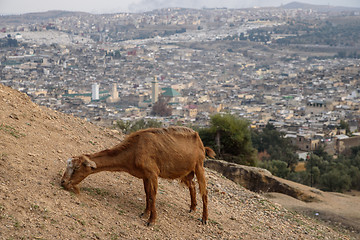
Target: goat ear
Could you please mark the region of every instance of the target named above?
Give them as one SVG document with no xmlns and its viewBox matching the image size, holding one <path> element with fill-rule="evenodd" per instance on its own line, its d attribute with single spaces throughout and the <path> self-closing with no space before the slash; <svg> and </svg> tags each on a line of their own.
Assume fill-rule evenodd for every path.
<svg viewBox="0 0 360 240">
<path fill-rule="evenodd" d="M 97 166 L 95 162 L 88 159 L 84 161 L 84 165 L 92 168 L 93 169 L 97 168 Z"/>
</svg>

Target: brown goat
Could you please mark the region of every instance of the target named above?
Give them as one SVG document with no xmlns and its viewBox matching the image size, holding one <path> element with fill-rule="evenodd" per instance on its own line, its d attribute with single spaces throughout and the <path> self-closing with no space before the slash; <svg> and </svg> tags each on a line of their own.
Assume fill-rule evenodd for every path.
<svg viewBox="0 0 360 240">
<path fill-rule="evenodd" d="M 154 223 L 157 217 L 155 205 L 158 182 L 158 177 L 169 179 L 179 179 L 189 188 L 191 200 L 190 212 L 196 210 L 196 195 L 195 184 L 193 178 L 196 174 L 203 203 L 203 210 L 202 223 L 205 224 L 208 218 L 207 201 L 207 194 L 205 174 L 203 165 L 206 154 L 211 157 L 215 156 L 214 151 L 210 148 L 204 146 L 197 132 L 191 129 L 184 127 L 171 127 L 167 128 L 157 128 L 142 130 L 129 135 L 123 142 L 110 149 L 105 150 L 97 153 L 83 155 L 71 158 L 67 162 L 67 167 L 60 184 L 67 190 L 73 189 L 76 193 L 80 193 L 77 185 L 88 175 L 103 171 L 125 171 L 138 178 L 143 179 L 144 188 L 146 195 L 146 207 L 143 215 L 151 214 L 146 224 L 150 225 Z"/>
</svg>

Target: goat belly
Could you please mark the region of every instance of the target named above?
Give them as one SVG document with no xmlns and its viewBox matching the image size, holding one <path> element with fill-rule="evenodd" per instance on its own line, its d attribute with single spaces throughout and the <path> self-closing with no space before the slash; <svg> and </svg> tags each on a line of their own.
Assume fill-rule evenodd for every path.
<svg viewBox="0 0 360 240">
<path fill-rule="evenodd" d="M 181 178 L 187 175 L 191 172 L 192 172 L 194 168 L 182 168 L 178 166 L 177 167 L 162 169 L 160 172 L 159 177 L 169 179 L 174 179 Z"/>
</svg>

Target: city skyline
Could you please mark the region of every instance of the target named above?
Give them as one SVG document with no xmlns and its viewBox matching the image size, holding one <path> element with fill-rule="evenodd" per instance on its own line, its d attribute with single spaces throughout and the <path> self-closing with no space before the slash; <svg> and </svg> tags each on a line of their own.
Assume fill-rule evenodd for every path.
<svg viewBox="0 0 360 240">
<path fill-rule="evenodd" d="M 264 0 L 258 0 L 252 1 L 248 0 L 239 2 L 235 0 L 221 1 L 221 2 L 213 0 L 206 1 L 200 0 L 191 1 L 189 0 L 182 1 L 176 0 L 153 0 L 149 1 L 141 0 L 128 0 L 119 2 L 119 1 L 110 0 L 98 1 L 92 0 L 88 1 L 82 0 L 72 1 L 68 0 L 58 1 L 37 0 L 33 1 L 17 0 L 9 1 L 0 1 L 0 15 L 17 14 L 55 10 L 77 11 L 93 13 L 104 13 L 127 12 L 139 12 L 150 11 L 156 9 L 171 7 L 198 8 L 220 8 L 224 7 L 229 8 L 241 8 L 264 7 L 277 7 L 294 1 L 290 0 L 275 0 L 270 3 Z M 309 0 L 302 0 L 298 2 L 319 5 L 323 5 L 340 6 L 360 8 L 360 1 L 356 0 L 346 0 L 342 1 L 336 0 L 317 0 L 313 1 Z"/>
</svg>

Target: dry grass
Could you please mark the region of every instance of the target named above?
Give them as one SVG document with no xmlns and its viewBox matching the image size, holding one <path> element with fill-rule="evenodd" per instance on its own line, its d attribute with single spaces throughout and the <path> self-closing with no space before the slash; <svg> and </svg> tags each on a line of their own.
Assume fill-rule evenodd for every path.
<svg viewBox="0 0 360 240">
<path fill-rule="evenodd" d="M 305 164 L 305 162 L 298 162 L 297 166 L 295 168 L 295 172 L 297 172 L 306 171 Z"/>
</svg>

